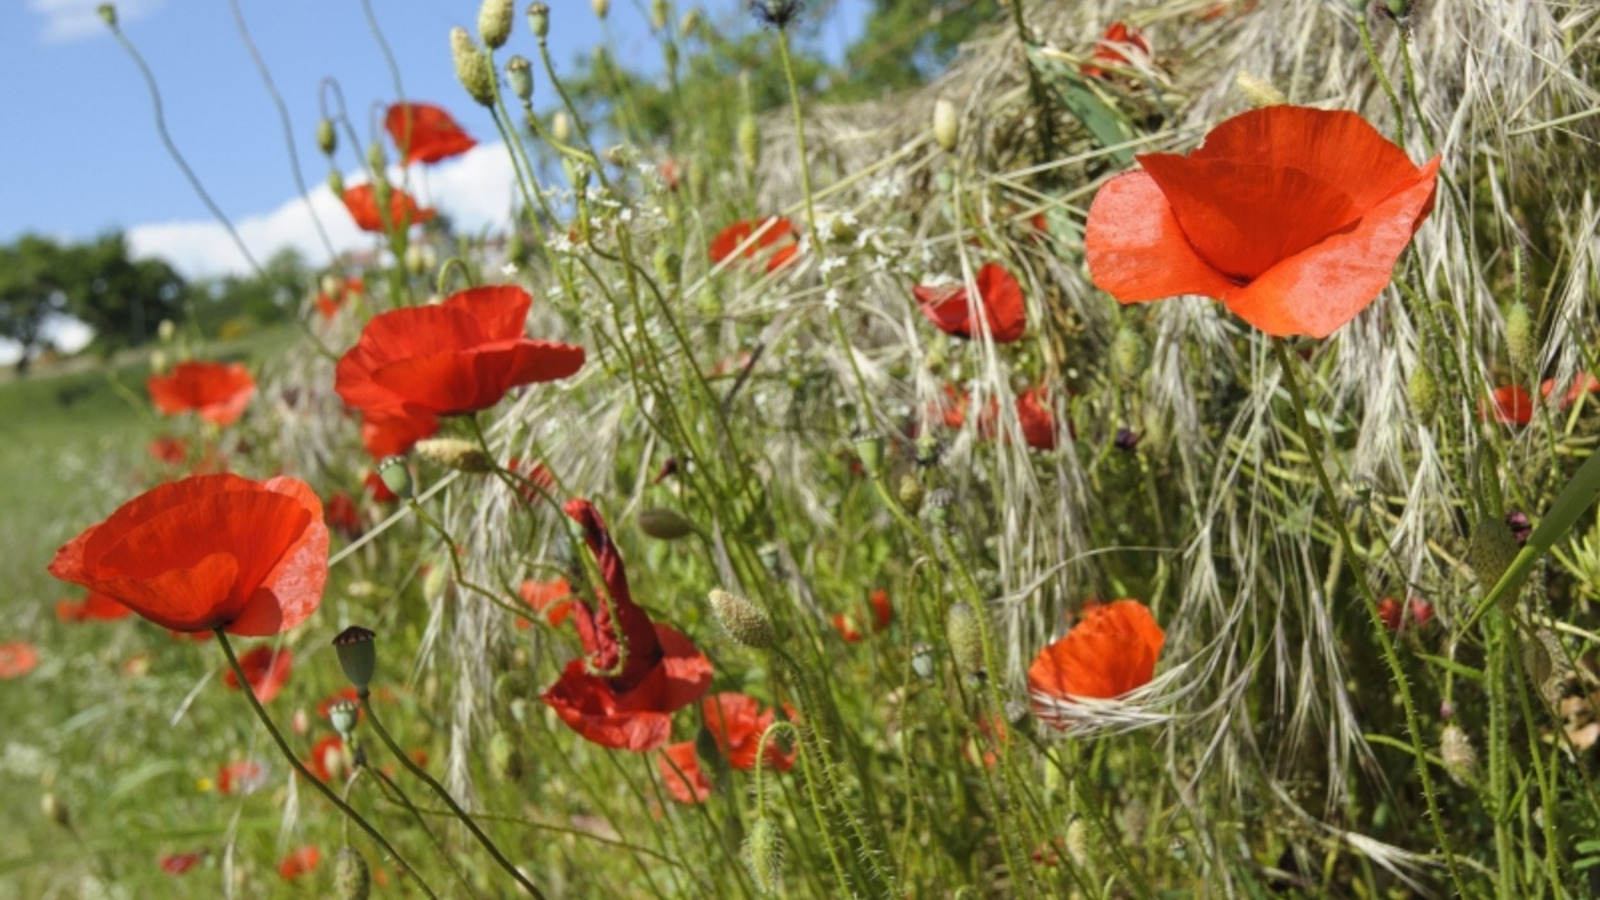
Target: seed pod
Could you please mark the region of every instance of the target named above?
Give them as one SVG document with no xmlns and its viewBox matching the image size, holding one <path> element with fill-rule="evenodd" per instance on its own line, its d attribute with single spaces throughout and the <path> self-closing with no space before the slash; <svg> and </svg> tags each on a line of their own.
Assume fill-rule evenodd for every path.
<svg viewBox="0 0 1600 900">
<path fill-rule="evenodd" d="M 103 3 L 98 6 L 97 11 L 103 22 L 109 27 L 113 29 L 117 28 L 117 14 L 114 4 L 110 3 Z"/>
<path fill-rule="evenodd" d="M 1469 737 L 1459 725 L 1451 723 L 1442 732 L 1440 744 L 1440 756 L 1451 779 L 1458 785 L 1464 785 L 1471 780 L 1476 765 L 1477 757 Z"/>
<path fill-rule="evenodd" d="M 529 4 L 527 11 L 527 16 L 530 27 L 536 37 L 542 42 L 547 38 L 549 31 L 549 8 L 547 4 L 540 2 Z"/>
<path fill-rule="evenodd" d="M 329 719 L 336 732 L 348 743 L 352 740 L 353 731 L 359 720 L 359 708 L 356 703 L 347 699 L 341 699 L 333 704 L 329 709 Z"/>
<path fill-rule="evenodd" d="M 342 197 L 345 191 L 345 187 L 342 175 L 337 169 L 330 170 L 327 182 L 329 188 L 336 198 Z"/>
<path fill-rule="evenodd" d="M 921 481 L 915 474 L 909 473 L 903 474 L 899 485 L 898 498 L 907 511 L 915 515 L 920 508 L 923 496 L 923 486 Z"/>
<path fill-rule="evenodd" d="M 1406 17 L 1409 12 L 1410 4 L 1409 0 L 1387 0 L 1387 6 L 1388 10 L 1394 17 L 1398 19 Z"/>
<path fill-rule="evenodd" d="M 562 144 L 569 144 L 572 136 L 572 124 L 569 115 L 564 111 L 558 111 L 552 116 L 551 135 L 556 142 Z"/>
<path fill-rule="evenodd" d="M 480 7 L 478 26 L 480 38 L 490 49 L 497 49 L 503 46 L 509 38 L 514 10 L 514 0 L 484 0 Z"/>
<path fill-rule="evenodd" d="M 782 837 L 774 821 L 763 814 L 754 820 L 746 839 L 745 850 L 746 861 L 758 889 L 765 894 L 778 894 L 783 862 L 783 850 Z"/>
<path fill-rule="evenodd" d="M 667 286 L 674 286 L 678 284 L 682 261 L 680 255 L 669 247 L 663 246 L 656 249 L 652 256 L 652 265 L 657 279 Z"/>
<path fill-rule="evenodd" d="M 1124 326 L 1119 329 L 1114 337 L 1111 355 L 1116 374 L 1125 380 L 1135 380 L 1147 369 L 1149 362 L 1148 348 L 1141 334 L 1130 326 Z"/>
<path fill-rule="evenodd" d="M 491 737 L 489 747 L 489 768 L 491 773 L 497 780 L 507 783 L 515 783 L 520 781 L 524 773 L 524 766 L 521 754 L 509 735 L 503 731 L 497 730 Z"/>
<path fill-rule="evenodd" d="M 415 446 L 416 453 L 424 458 L 461 472 L 477 474 L 492 472 L 496 467 L 494 460 L 480 447 L 474 443 L 460 438 L 435 438 L 418 441 Z"/>
<path fill-rule="evenodd" d="M 959 672 L 966 676 L 982 678 L 985 672 L 981 627 L 977 617 L 979 613 L 967 602 L 958 602 L 950 607 L 946 615 L 946 640 Z"/>
<path fill-rule="evenodd" d="M 725 630 L 736 642 L 753 649 L 768 649 L 775 645 L 776 638 L 773 626 L 766 612 L 749 600 L 720 589 L 713 589 L 708 596 L 713 615 Z"/>
<path fill-rule="evenodd" d="M 1408 396 L 1413 409 L 1420 418 L 1425 421 L 1431 419 L 1437 408 L 1438 394 L 1437 380 L 1430 366 L 1418 364 L 1407 383 Z"/>
<path fill-rule="evenodd" d="M 1285 105 L 1289 102 L 1282 93 L 1269 83 L 1245 71 L 1240 71 L 1235 78 L 1235 85 L 1251 106 L 1258 109 L 1278 105 Z"/>
<path fill-rule="evenodd" d="M 1467 552 L 1467 562 L 1473 569 L 1482 588 L 1487 589 L 1498 583 L 1521 551 L 1514 534 L 1504 521 L 1492 517 L 1479 522 L 1472 531 Z"/>
<path fill-rule="evenodd" d="M 470 35 L 465 29 L 458 26 L 452 29 L 450 34 L 452 53 L 457 78 L 473 99 L 484 107 L 492 107 L 494 103 L 494 75 L 485 54 L 473 41 Z"/>
<path fill-rule="evenodd" d="M 319 120 L 316 133 L 317 144 L 321 152 L 331 157 L 337 149 L 337 136 L 334 125 L 330 119 L 324 117 Z"/>
<path fill-rule="evenodd" d="M 869 473 L 876 473 L 882 460 L 882 437 L 875 432 L 858 430 L 852 437 L 857 457 Z"/>
<path fill-rule="evenodd" d="M 595 15 L 602 20 L 607 18 L 609 12 L 610 4 L 609 0 L 591 0 L 592 8 Z"/>
<path fill-rule="evenodd" d="M 1505 320 L 1506 339 L 1509 358 L 1514 370 L 1519 373 L 1526 373 L 1532 371 L 1537 351 L 1532 315 L 1526 304 L 1518 301 L 1508 310 Z"/>
<path fill-rule="evenodd" d="M 638 515 L 638 522 L 641 530 L 647 535 L 660 540 L 678 540 L 693 534 L 696 530 L 689 520 L 675 511 L 664 508 L 643 509 Z"/>
<path fill-rule="evenodd" d="M 335 860 L 335 882 L 336 894 L 339 900 L 368 900 L 370 895 L 371 879 L 367 863 L 361 853 L 354 848 L 347 846 L 339 851 Z"/>
<path fill-rule="evenodd" d="M 505 68 L 508 81 L 515 95 L 525 104 L 530 102 L 534 87 L 534 79 L 530 61 L 519 55 L 514 55 L 507 63 Z"/>
<path fill-rule="evenodd" d="M 360 697 L 365 698 L 376 667 L 375 632 L 360 626 L 352 625 L 335 637 L 332 642 L 343 673 Z"/>
<path fill-rule="evenodd" d="M 935 102 L 933 121 L 933 129 L 935 140 L 941 148 L 948 152 L 954 151 L 958 145 L 960 128 L 958 113 L 953 103 L 942 97 Z"/>
</svg>

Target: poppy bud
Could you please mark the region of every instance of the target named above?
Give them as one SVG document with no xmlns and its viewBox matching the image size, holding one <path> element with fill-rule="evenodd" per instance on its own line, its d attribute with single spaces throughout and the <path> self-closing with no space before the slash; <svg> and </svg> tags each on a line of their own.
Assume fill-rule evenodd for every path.
<svg viewBox="0 0 1600 900">
<path fill-rule="evenodd" d="M 390 456 L 381 461 L 377 467 L 377 474 L 387 489 L 401 499 L 411 499 L 415 494 L 412 476 L 403 456 Z"/>
<path fill-rule="evenodd" d="M 335 879 L 336 896 L 341 900 L 368 900 L 370 894 L 371 880 L 368 866 L 363 856 L 354 847 L 345 847 L 337 854 L 335 862 Z"/>
<path fill-rule="evenodd" d="M 547 4 L 540 2 L 529 4 L 527 11 L 527 18 L 531 29 L 537 38 L 542 42 L 547 38 L 549 31 L 549 8 Z"/>
<path fill-rule="evenodd" d="M 773 646 L 776 640 L 774 629 L 770 619 L 765 611 L 747 599 L 719 589 L 714 589 L 708 593 L 710 604 L 714 616 L 728 634 L 737 642 L 753 649 L 767 649 Z"/>
<path fill-rule="evenodd" d="M 1088 830 L 1082 817 L 1073 815 L 1068 824 L 1065 835 L 1065 846 L 1069 857 L 1075 865 L 1081 868 L 1087 868 L 1090 862 Z"/>
<path fill-rule="evenodd" d="M 609 0 L 591 0 L 592 8 L 595 15 L 602 20 L 608 16 L 610 5 Z"/>
<path fill-rule="evenodd" d="M 419 244 L 409 244 L 406 249 L 405 258 L 405 266 L 407 271 L 414 275 L 421 275 L 425 273 L 427 268 L 423 245 Z"/>
<path fill-rule="evenodd" d="M 1117 374 L 1124 379 L 1133 380 L 1140 376 L 1148 366 L 1149 358 L 1146 342 L 1138 331 L 1125 325 L 1114 335 L 1111 357 Z"/>
<path fill-rule="evenodd" d="M 1349 0 L 1350 5 L 1356 12 L 1364 14 L 1367 10 L 1370 2 L 1370 0 Z"/>
<path fill-rule="evenodd" d="M 461 472 L 480 474 L 494 471 L 496 467 L 494 460 L 480 447 L 474 443 L 460 438 L 437 438 L 418 441 L 415 445 L 416 452 L 424 458 Z"/>
<path fill-rule="evenodd" d="M 747 110 L 741 117 L 738 128 L 737 140 L 740 151 L 747 168 L 753 170 L 758 166 L 760 153 L 760 138 L 759 125 L 754 115 Z"/>
<path fill-rule="evenodd" d="M 369 165 L 375 173 L 379 173 L 380 179 L 387 166 L 387 157 L 383 145 L 379 142 L 375 141 L 368 145 L 367 160 Z"/>
<path fill-rule="evenodd" d="M 530 61 L 519 55 L 515 55 L 506 63 L 506 72 L 508 80 L 516 96 L 525 103 L 530 102 L 534 87 L 533 74 Z"/>
<path fill-rule="evenodd" d="M 158 374 L 165 374 L 168 369 L 169 363 L 167 355 L 163 350 L 157 349 L 151 353 L 150 362 L 150 367 L 152 371 Z"/>
<path fill-rule="evenodd" d="M 908 472 L 902 476 L 899 487 L 898 498 L 904 508 L 913 514 L 919 510 L 923 496 L 923 486 L 921 480 L 913 474 Z"/>
<path fill-rule="evenodd" d="M 316 133 L 317 146 L 325 155 L 332 156 L 337 148 L 337 136 L 334 125 L 330 119 L 324 117 L 318 121 Z"/>
<path fill-rule="evenodd" d="M 963 675 L 982 678 L 985 672 L 981 630 L 977 612 L 969 603 L 962 601 L 951 606 L 946 615 L 946 639 L 959 672 Z"/>
<path fill-rule="evenodd" d="M 1285 105 L 1289 102 L 1282 93 L 1269 83 L 1247 72 L 1241 71 L 1236 75 L 1235 85 L 1252 107 L 1257 109 L 1272 106 Z"/>
<path fill-rule="evenodd" d="M 959 122 L 958 113 L 953 103 L 942 97 L 936 101 L 933 118 L 933 130 L 935 139 L 941 148 L 948 152 L 956 149 L 959 138 Z"/>
<path fill-rule="evenodd" d="M 337 169 L 330 170 L 327 182 L 329 188 L 332 194 L 337 198 L 342 198 L 345 191 L 345 187 L 342 175 Z"/>
<path fill-rule="evenodd" d="M 346 678 L 357 691 L 359 697 L 365 698 L 376 667 L 375 632 L 360 626 L 353 626 L 347 628 L 334 638 L 332 642 L 340 665 Z"/>
<path fill-rule="evenodd" d="M 166 343 L 171 342 L 175 336 L 175 323 L 170 319 L 162 319 L 158 325 L 158 336 L 161 342 Z"/>
<path fill-rule="evenodd" d="M 653 0 L 651 11 L 652 25 L 655 31 L 659 31 L 664 30 L 668 23 L 669 10 L 667 0 Z"/>
<path fill-rule="evenodd" d="M 673 510 L 662 508 L 643 509 L 638 515 L 638 522 L 641 530 L 649 536 L 661 540 L 676 540 L 686 537 L 695 531 L 693 524 L 685 517 Z"/>
<path fill-rule="evenodd" d="M 40 809 L 45 818 L 64 828 L 70 827 L 70 813 L 65 803 L 52 793 L 45 793 L 40 799 Z"/>
<path fill-rule="evenodd" d="M 1531 312 L 1525 303 L 1518 301 L 1508 310 L 1505 320 L 1505 332 L 1509 359 L 1515 371 L 1525 373 L 1532 370 L 1537 350 Z"/>
<path fill-rule="evenodd" d="M 1467 561 L 1476 574 L 1481 588 L 1487 589 L 1498 583 L 1517 557 L 1520 551 L 1516 538 L 1504 521 L 1492 518 L 1479 522 L 1472 531 L 1466 556 Z"/>
<path fill-rule="evenodd" d="M 103 3 L 98 6 L 97 11 L 100 17 L 106 25 L 114 29 L 117 27 L 117 14 L 114 4 L 108 3 Z"/>
<path fill-rule="evenodd" d="M 759 815 L 752 824 L 745 843 L 746 863 L 759 890 L 766 894 L 776 894 L 782 871 L 783 855 L 782 837 L 775 823 L 767 816 Z"/>
<path fill-rule="evenodd" d="M 948 525 L 949 517 L 949 508 L 954 501 L 954 495 L 948 488 L 939 488 L 931 492 L 928 498 L 928 510 L 930 519 L 934 525 L 941 527 Z"/>
<path fill-rule="evenodd" d="M 1440 756 L 1451 779 L 1458 785 L 1464 785 L 1471 779 L 1477 760 L 1476 753 L 1466 732 L 1458 725 L 1451 723 L 1442 732 L 1440 746 Z"/>
<path fill-rule="evenodd" d="M 1389 12 L 1396 18 L 1403 18 L 1408 14 L 1410 5 L 1409 0 L 1387 0 L 1387 7 Z"/>
<path fill-rule="evenodd" d="M 1408 396 L 1413 409 L 1420 419 L 1430 420 L 1437 407 L 1438 395 L 1437 382 L 1431 367 L 1419 364 L 1412 374 L 1407 384 Z"/>
<path fill-rule="evenodd" d="M 494 103 L 494 76 L 484 52 L 475 44 L 467 31 L 459 26 L 452 29 L 450 35 L 452 52 L 457 78 L 473 99 L 484 107 L 492 107 Z"/>
<path fill-rule="evenodd" d="M 499 781 L 510 783 L 519 782 L 524 774 L 524 767 L 522 758 L 511 738 L 506 732 L 498 730 L 491 736 L 489 747 L 489 768 L 492 775 Z"/>
<path fill-rule="evenodd" d="M 485 0 L 480 7 L 478 26 L 480 38 L 490 49 L 497 49 L 505 44 L 510 34 L 514 9 L 514 0 Z"/>
<path fill-rule="evenodd" d="M 855 450 L 860 461 L 869 473 L 877 471 L 882 460 L 882 440 L 878 434 L 868 431 L 858 431 L 852 436 Z"/>
<path fill-rule="evenodd" d="M 699 28 L 702 22 L 702 14 L 699 7 L 694 7 L 684 16 L 680 23 L 680 36 L 686 39 L 692 36 Z"/>
<path fill-rule="evenodd" d="M 329 720 L 335 730 L 344 741 L 350 741 L 358 720 L 359 708 L 355 703 L 347 699 L 341 699 L 333 704 L 329 709 Z"/>
<path fill-rule="evenodd" d="M 572 132 L 572 125 L 570 117 L 565 111 L 558 111 L 552 116 L 551 135 L 556 142 L 562 144 L 570 143 Z"/>
</svg>

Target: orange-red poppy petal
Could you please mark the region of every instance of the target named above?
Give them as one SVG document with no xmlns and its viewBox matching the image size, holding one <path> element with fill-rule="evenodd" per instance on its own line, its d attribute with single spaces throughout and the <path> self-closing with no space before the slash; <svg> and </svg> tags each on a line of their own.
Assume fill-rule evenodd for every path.
<svg viewBox="0 0 1600 900">
<path fill-rule="evenodd" d="M 1119 600 L 1109 604 L 1096 605 L 1086 611 L 1084 617 L 1067 635 L 1043 649 L 1028 668 L 1028 682 L 1031 693 L 1059 701 L 1069 701 L 1073 698 L 1114 699 L 1151 681 L 1165 635 L 1146 606 L 1136 600 Z"/>
<path fill-rule="evenodd" d="M 477 142 L 461 128 L 445 110 L 433 104 L 392 104 L 385 114 L 385 129 L 403 156 L 405 164 L 436 162 L 465 153 L 476 146 Z"/>
<path fill-rule="evenodd" d="M 1091 204 L 1085 240 L 1086 257 L 1094 284 L 1123 303 L 1148 302 L 1189 293 L 1222 298 L 1234 285 L 1200 258 L 1188 240 L 1155 180 L 1145 172 L 1134 171 L 1115 177 L 1102 186 Z"/>
</svg>

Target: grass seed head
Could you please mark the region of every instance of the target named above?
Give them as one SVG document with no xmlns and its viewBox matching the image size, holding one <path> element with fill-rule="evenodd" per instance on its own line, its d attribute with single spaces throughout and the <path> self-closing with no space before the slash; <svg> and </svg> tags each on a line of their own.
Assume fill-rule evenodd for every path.
<svg viewBox="0 0 1600 900">
<path fill-rule="evenodd" d="M 496 467 L 493 459 L 475 443 L 463 439 L 453 438 L 437 438 L 418 441 L 415 446 L 416 452 L 424 458 L 452 469 L 466 473 L 482 474 L 494 471 Z"/>
<path fill-rule="evenodd" d="M 457 78 L 473 99 L 482 106 L 492 107 L 494 103 L 494 76 L 484 51 L 476 45 L 469 33 L 464 28 L 456 27 L 450 33 L 452 53 Z"/>
<path fill-rule="evenodd" d="M 720 589 L 713 589 L 708 595 L 713 614 L 724 629 L 736 642 L 753 649 L 768 649 L 775 645 L 776 637 L 772 623 L 765 611 L 747 599 Z"/>
<path fill-rule="evenodd" d="M 478 25 L 480 38 L 490 49 L 498 49 L 506 43 L 510 35 L 514 10 L 514 0 L 485 0 L 480 7 Z"/>
</svg>

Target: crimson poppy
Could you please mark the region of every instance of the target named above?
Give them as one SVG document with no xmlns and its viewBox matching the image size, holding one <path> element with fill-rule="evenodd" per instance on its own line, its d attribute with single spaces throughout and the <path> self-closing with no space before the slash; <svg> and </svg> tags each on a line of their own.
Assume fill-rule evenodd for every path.
<svg viewBox="0 0 1600 900">
<path fill-rule="evenodd" d="M 526 580 L 520 585 L 519 592 L 522 599 L 537 611 L 543 614 L 550 627 L 558 627 L 572 615 L 572 590 L 567 580 L 561 577 L 553 581 L 545 582 Z M 527 629 L 531 624 L 525 619 L 519 619 L 516 626 L 520 629 Z"/>
<path fill-rule="evenodd" d="M 320 850 L 313 846 L 302 846 L 290 852 L 279 864 L 278 871 L 281 877 L 286 880 L 292 880 L 315 870 L 320 862 Z"/>
<path fill-rule="evenodd" d="M 351 497 L 347 493 L 339 492 L 330 497 L 325 507 L 325 520 L 328 525 L 336 529 L 349 538 L 358 537 L 364 528 L 359 511 Z"/>
<path fill-rule="evenodd" d="M 1058 432 L 1055 417 L 1049 404 L 1047 392 L 1038 388 L 1028 388 L 1017 396 L 1015 405 L 1020 427 L 1027 445 L 1036 449 L 1051 450 L 1057 447 Z"/>
<path fill-rule="evenodd" d="M 272 636 L 300 624 L 318 607 L 327 575 L 328 536 L 319 499 L 304 482 L 281 477 L 259 482 L 224 474 L 192 477 L 160 486 L 123 505 L 102 523 L 92 526 L 58 550 L 48 570 L 56 577 L 107 595 L 156 623 L 178 632 L 200 632 L 220 628 L 244 636 Z"/>
<path fill-rule="evenodd" d="M 1600 392 L 1600 379 L 1593 374 L 1585 372 L 1576 375 L 1571 381 L 1566 392 L 1562 397 L 1560 407 L 1564 409 L 1579 401 L 1585 394 Z M 1548 400 L 1557 388 L 1556 379 L 1550 378 L 1541 383 L 1540 391 L 1543 398 Z"/>
<path fill-rule="evenodd" d="M 1518 384 L 1496 388 L 1492 393 L 1492 412 L 1489 400 L 1480 401 L 1479 418 L 1486 420 L 1491 418 L 1499 424 L 1516 425 L 1527 425 L 1532 419 L 1534 411 L 1534 403 L 1528 392 Z"/>
<path fill-rule="evenodd" d="M 587 544 L 598 565 L 610 603 L 594 610 L 583 599 L 574 600 L 571 612 L 586 656 L 569 662 L 559 680 L 541 697 L 571 728 L 586 739 L 606 747 L 644 752 L 663 746 L 670 736 L 671 713 L 700 699 L 710 687 L 712 666 L 685 635 L 667 625 L 655 624 L 631 596 L 621 556 L 597 510 L 584 499 L 572 499 L 565 506 L 565 512 L 582 526 Z"/>
<path fill-rule="evenodd" d="M 88 621 L 113 621 L 122 619 L 132 614 L 133 610 L 114 599 L 101 593 L 91 591 L 88 596 L 81 601 L 66 599 L 58 600 L 56 607 L 57 618 L 61 621 L 83 622 Z"/>
<path fill-rule="evenodd" d="M 17 641 L 0 644 L 0 679 L 13 679 L 22 677 L 33 671 L 40 660 L 36 648 L 25 642 Z"/>
<path fill-rule="evenodd" d="M 313 746 L 309 757 L 306 761 L 307 768 L 321 781 L 328 782 L 345 773 L 348 761 L 343 740 L 336 734 L 329 734 L 317 741 Z"/>
<path fill-rule="evenodd" d="M 348 188 L 344 191 L 343 202 L 356 225 L 364 231 L 382 234 L 385 230 L 384 219 L 380 211 L 374 189 L 371 184 L 363 184 Z M 413 197 L 402 189 L 390 186 L 389 190 L 388 217 L 389 224 L 397 229 L 403 229 L 413 224 L 421 224 L 432 220 L 437 213 L 431 208 L 419 207 Z"/>
<path fill-rule="evenodd" d="M 785 218 L 770 217 L 765 219 L 738 221 L 725 228 L 714 237 L 709 248 L 709 255 L 712 263 L 720 263 L 734 255 L 745 244 L 742 255 L 746 259 L 754 258 L 758 253 L 783 241 L 795 241 L 792 224 Z M 790 248 L 780 249 L 780 254 L 787 252 Z M 751 240 L 759 229 L 760 235 Z M 769 270 L 777 266 L 769 265 Z"/>
<path fill-rule="evenodd" d="M 663 748 L 657 758 L 658 769 L 668 793 L 678 802 L 690 805 L 704 802 L 712 792 L 712 783 L 699 766 L 695 742 L 689 741 L 669 745 Z"/>
<path fill-rule="evenodd" d="M 172 436 L 161 436 L 151 441 L 147 446 L 147 452 L 155 460 L 170 465 L 180 465 L 187 459 L 187 444 L 183 439 Z"/>
<path fill-rule="evenodd" d="M 1097 44 L 1092 59 L 1114 65 L 1126 65 L 1132 62 L 1125 49 L 1130 48 L 1147 57 L 1150 52 L 1150 46 L 1140 31 L 1119 20 L 1109 26 Z M 1105 69 L 1086 62 L 1079 68 L 1086 77 L 1103 78 L 1107 74 Z"/>
<path fill-rule="evenodd" d="M 147 390 L 155 406 L 163 414 L 170 416 L 193 410 L 202 418 L 219 426 L 228 426 L 240 417 L 255 391 L 255 384 L 248 370 L 241 364 L 190 361 L 178 364 L 168 375 L 152 374 L 147 378 Z"/>
<path fill-rule="evenodd" d="M 762 711 L 756 699 L 736 692 L 724 692 L 703 698 L 702 711 L 706 725 L 719 749 L 735 769 L 750 771 L 756 769 L 761 738 L 775 720 L 775 712 L 770 709 Z M 785 751 L 777 740 L 768 740 L 763 764 L 770 769 L 786 772 L 794 767 L 798 750 Z"/>
<path fill-rule="evenodd" d="M 870 595 L 869 602 L 873 617 L 873 632 L 882 632 L 893 620 L 893 610 L 887 591 L 878 588 Z M 854 643 L 862 640 L 862 634 L 856 626 L 854 616 L 841 614 L 832 616 L 832 623 L 847 643 Z"/>
<path fill-rule="evenodd" d="M 287 648 L 275 648 L 268 646 L 260 646 L 242 655 L 239 659 L 239 663 L 251 688 L 257 699 L 264 704 L 275 698 L 287 681 L 291 672 L 293 659 L 292 654 Z M 236 690 L 240 689 L 240 683 L 236 674 L 231 670 L 224 673 L 224 683 L 229 687 Z"/>
<path fill-rule="evenodd" d="M 234 793 L 249 794 L 261 788 L 266 782 L 266 768 L 259 762 L 247 759 L 226 764 L 220 768 L 217 783 L 218 791 L 223 794 L 230 794 Z"/>
<path fill-rule="evenodd" d="M 1020 284 L 1010 272 L 997 263 L 986 263 L 976 276 L 976 287 L 984 318 L 991 336 L 996 343 L 1010 343 L 1021 339 L 1026 329 L 1026 312 Z M 972 307 L 970 290 L 964 285 L 932 286 L 919 285 L 913 288 L 913 294 L 919 302 L 922 313 L 939 329 L 953 336 L 970 339 L 978 332 L 978 319 Z"/>
<path fill-rule="evenodd" d="M 361 294 L 364 290 L 364 283 L 361 278 L 355 277 L 346 280 L 343 284 L 339 284 L 331 293 L 320 289 L 315 301 L 320 314 L 325 319 L 332 319 L 338 311 L 350 297 Z"/>
<path fill-rule="evenodd" d="M 1045 647 L 1029 665 L 1028 682 L 1035 713 L 1042 721 L 1064 728 L 1058 708 L 1079 698 L 1114 699 L 1150 682 L 1165 636 L 1146 606 L 1137 600 L 1118 600 L 1108 604 L 1097 604 L 1087 609 L 1081 621 L 1062 638 Z"/>
<path fill-rule="evenodd" d="M 1189 155 L 1149 154 L 1138 157 L 1145 170 L 1122 174 L 1103 185 L 1091 206 L 1084 243 L 1093 282 L 1123 303 L 1145 302 L 1187 293 L 1214 297 L 1254 327 L 1274 336 L 1301 334 L 1325 338 L 1364 310 L 1390 281 L 1395 262 L 1432 209 L 1439 157 L 1419 167 L 1355 113 L 1280 105 L 1242 113 L 1209 132 L 1202 147 Z"/>
<path fill-rule="evenodd" d="M 197 853 L 185 853 L 181 854 L 171 854 L 162 856 L 159 861 L 161 870 L 165 873 L 175 877 L 183 875 L 195 867 L 201 861 L 201 855 Z"/>
<path fill-rule="evenodd" d="M 513 387 L 565 378 L 580 370 L 586 358 L 582 347 L 524 337 L 524 324 L 533 299 L 526 291 L 510 285 L 469 289 L 455 294 L 439 305 L 405 308 L 383 313 L 368 322 L 355 346 L 342 357 L 336 368 L 336 389 L 347 404 L 370 415 L 443 416 L 468 414 L 494 406 Z"/>
<path fill-rule="evenodd" d="M 379 413 L 369 412 L 362 415 L 361 438 L 364 446 L 374 458 L 380 460 L 407 452 L 420 440 L 433 436 L 437 432 L 439 425 L 437 417 L 429 413 L 408 414 L 400 411 L 388 410 Z"/>
<path fill-rule="evenodd" d="M 433 163 L 466 153 L 478 144 L 466 133 L 444 109 L 430 104 L 403 103 L 389 106 L 385 116 L 385 127 L 407 166 L 416 163 Z"/>
</svg>

